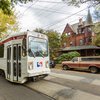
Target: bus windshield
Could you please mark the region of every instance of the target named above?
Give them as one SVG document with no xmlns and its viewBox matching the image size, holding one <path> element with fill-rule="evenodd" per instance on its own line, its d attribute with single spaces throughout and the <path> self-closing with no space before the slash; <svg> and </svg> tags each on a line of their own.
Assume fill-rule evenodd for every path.
<svg viewBox="0 0 100 100">
<path fill-rule="evenodd" d="M 37 57 L 44 57 L 48 56 L 48 44 L 47 40 L 38 38 L 31 36 L 29 36 L 29 48 L 27 49 L 31 50 L 31 52 L 27 54 L 31 57 L 34 57 L 32 56 Z"/>
</svg>

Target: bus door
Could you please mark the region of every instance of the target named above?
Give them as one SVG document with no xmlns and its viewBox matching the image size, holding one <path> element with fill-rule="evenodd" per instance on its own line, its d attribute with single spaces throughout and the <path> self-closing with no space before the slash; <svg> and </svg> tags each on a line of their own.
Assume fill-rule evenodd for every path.
<svg viewBox="0 0 100 100">
<path fill-rule="evenodd" d="M 13 45 L 13 81 L 19 81 L 21 77 L 21 45 L 19 44 L 15 44 L 17 45 Z"/>
<path fill-rule="evenodd" d="M 10 79 L 11 71 L 11 46 L 7 46 L 7 79 Z"/>
</svg>

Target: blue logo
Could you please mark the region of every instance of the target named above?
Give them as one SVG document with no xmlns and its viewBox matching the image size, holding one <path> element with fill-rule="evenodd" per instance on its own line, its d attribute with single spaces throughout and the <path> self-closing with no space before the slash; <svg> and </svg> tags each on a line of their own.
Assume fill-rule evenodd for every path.
<svg viewBox="0 0 100 100">
<path fill-rule="evenodd" d="M 37 67 L 42 67 L 43 65 L 43 63 L 41 62 L 37 62 Z"/>
</svg>

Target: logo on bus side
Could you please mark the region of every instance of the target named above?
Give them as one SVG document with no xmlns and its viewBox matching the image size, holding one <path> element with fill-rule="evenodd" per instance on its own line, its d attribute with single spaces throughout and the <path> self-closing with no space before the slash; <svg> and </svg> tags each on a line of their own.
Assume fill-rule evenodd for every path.
<svg viewBox="0 0 100 100">
<path fill-rule="evenodd" d="M 43 65 L 42 60 L 41 62 L 37 62 L 37 67 L 42 67 Z"/>
</svg>

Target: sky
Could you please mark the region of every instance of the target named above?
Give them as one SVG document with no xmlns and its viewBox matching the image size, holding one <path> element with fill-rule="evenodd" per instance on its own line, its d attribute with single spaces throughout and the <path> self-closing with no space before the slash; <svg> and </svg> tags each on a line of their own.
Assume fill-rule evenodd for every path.
<svg viewBox="0 0 100 100">
<path fill-rule="evenodd" d="M 48 30 L 48 29 L 52 29 L 57 31 L 61 33 L 62 33 L 67 23 L 73 24 L 78 22 L 79 20 L 79 18 L 83 18 L 84 21 L 86 19 L 87 11 L 88 11 L 87 6 L 89 5 L 85 4 L 81 5 L 80 7 L 68 6 L 66 3 L 62 2 L 62 0 L 34 0 L 35 1 L 30 3 L 30 2 L 26 4 L 22 4 L 18 3 L 15 8 L 17 13 L 17 17 L 21 31 L 31 30 L 29 31 L 31 31 L 35 29 L 36 28 L 40 28 Z M 78 12 L 80 13 L 77 13 Z M 78 14 L 75 14 L 76 13 Z"/>
</svg>

